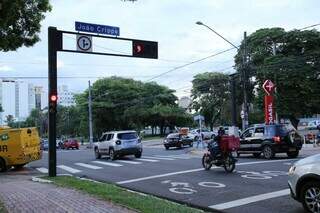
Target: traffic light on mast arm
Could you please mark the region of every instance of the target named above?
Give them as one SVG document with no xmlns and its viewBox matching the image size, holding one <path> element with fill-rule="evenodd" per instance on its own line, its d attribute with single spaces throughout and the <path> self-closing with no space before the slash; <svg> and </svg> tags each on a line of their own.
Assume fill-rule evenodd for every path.
<svg viewBox="0 0 320 213">
<path fill-rule="evenodd" d="M 51 93 L 49 97 L 49 112 L 52 113 L 56 113 L 57 109 L 56 110 L 57 106 L 57 103 L 58 97 L 56 93 Z"/>
<path fill-rule="evenodd" d="M 158 42 L 141 40 L 132 40 L 132 55 L 133 57 L 148 58 L 157 59 L 158 57 Z"/>
</svg>

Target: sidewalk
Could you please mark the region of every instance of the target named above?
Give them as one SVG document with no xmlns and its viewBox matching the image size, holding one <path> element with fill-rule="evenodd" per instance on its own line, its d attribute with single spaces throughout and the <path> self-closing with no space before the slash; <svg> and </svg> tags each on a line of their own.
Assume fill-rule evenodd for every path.
<svg viewBox="0 0 320 213">
<path fill-rule="evenodd" d="M 110 202 L 102 200 L 74 190 L 55 186 L 53 184 L 34 182 L 31 180 L 31 176 L 21 175 L 0 175 L 0 200 L 4 205 L 9 213 L 17 213 L 15 212 L 24 213 L 29 213 L 33 212 L 37 213 L 58 212 L 74 212 L 85 213 L 90 212 L 94 213 L 98 212 L 117 213 L 119 212 L 130 213 L 134 211 L 115 205 Z"/>
</svg>

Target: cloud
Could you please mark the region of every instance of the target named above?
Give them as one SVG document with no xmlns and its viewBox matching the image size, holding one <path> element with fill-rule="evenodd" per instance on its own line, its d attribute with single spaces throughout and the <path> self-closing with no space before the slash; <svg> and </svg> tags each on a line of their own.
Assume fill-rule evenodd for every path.
<svg viewBox="0 0 320 213">
<path fill-rule="evenodd" d="M 3 72 L 12 71 L 15 70 L 11 67 L 7 65 L 1 64 L 0 65 L 0 71 L 5 71 Z"/>
</svg>

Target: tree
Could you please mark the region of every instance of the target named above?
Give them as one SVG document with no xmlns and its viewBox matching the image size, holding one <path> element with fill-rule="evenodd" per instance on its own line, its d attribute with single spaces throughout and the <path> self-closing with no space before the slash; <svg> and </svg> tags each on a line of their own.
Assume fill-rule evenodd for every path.
<svg viewBox="0 0 320 213">
<path fill-rule="evenodd" d="M 320 99 L 318 95 L 320 91 L 320 86 L 319 82 L 320 78 L 320 32 L 313 30 L 306 30 L 304 31 L 294 30 L 287 32 L 281 28 L 259 29 L 248 37 L 247 42 L 248 57 L 249 61 L 247 68 L 248 72 L 248 76 L 252 79 L 251 84 L 253 84 L 255 89 L 251 88 L 250 92 L 256 94 L 257 102 L 257 106 L 263 111 L 263 97 L 264 93 L 261 87 L 266 78 L 271 80 L 277 85 L 276 100 L 276 108 L 280 117 L 289 118 L 292 124 L 296 127 L 299 121 L 298 118 L 302 116 L 308 116 L 320 112 Z M 241 58 L 243 49 L 243 43 L 235 59 L 239 72 L 243 66 Z"/>
<path fill-rule="evenodd" d="M 187 122 L 186 115 L 176 104 L 177 98 L 173 93 L 174 91 L 166 87 L 157 84 L 153 82 L 149 83 L 145 83 L 131 79 L 115 77 L 101 79 L 95 82 L 92 87 L 92 97 L 93 101 L 92 108 L 94 125 L 94 134 L 99 135 L 103 132 L 108 130 L 131 129 L 140 130 L 147 126 L 160 127 L 163 133 L 165 128 L 180 124 L 182 125 L 184 121 Z M 88 90 L 76 97 L 77 106 L 80 110 L 79 114 L 84 116 L 82 117 L 80 122 L 87 126 L 88 104 Z"/>
<path fill-rule="evenodd" d="M 192 106 L 196 111 L 201 113 L 205 118 L 205 122 L 212 129 L 215 124 L 227 124 L 231 119 L 230 114 L 229 85 L 229 76 L 225 74 L 217 72 L 210 73 L 209 72 L 196 75 L 193 81 L 192 93 L 192 97 L 193 101 Z"/>
<path fill-rule="evenodd" d="M 44 12 L 51 11 L 51 7 L 48 0 L 0 0 L 0 51 L 13 51 L 20 47 L 24 45 L 28 47 L 33 45 L 40 40 L 38 34 L 40 31 L 41 26 L 40 23 L 44 18 Z"/>
</svg>

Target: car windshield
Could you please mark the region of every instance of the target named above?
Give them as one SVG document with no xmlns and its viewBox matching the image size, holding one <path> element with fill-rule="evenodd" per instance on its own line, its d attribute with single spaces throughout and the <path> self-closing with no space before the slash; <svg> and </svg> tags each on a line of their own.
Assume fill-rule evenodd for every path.
<svg viewBox="0 0 320 213">
<path fill-rule="evenodd" d="M 283 136 L 287 135 L 287 134 L 289 131 L 286 127 L 285 125 L 274 125 L 270 126 L 266 126 L 265 130 L 265 134 L 271 136 L 275 136 L 275 135 L 279 136 Z"/>
<path fill-rule="evenodd" d="M 137 133 L 133 132 L 129 132 L 131 133 L 119 133 L 118 135 L 118 139 L 123 140 L 127 140 L 136 139 L 138 138 Z"/>
<path fill-rule="evenodd" d="M 179 134 L 170 134 L 166 137 L 169 138 L 179 138 Z"/>
</svg>

